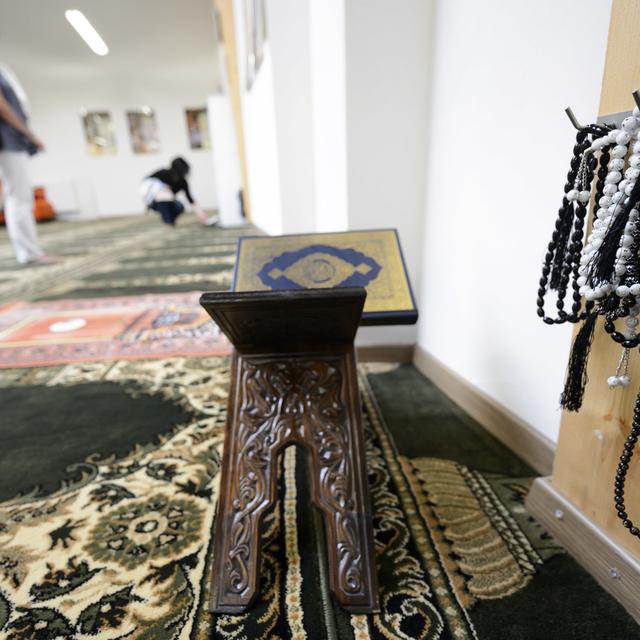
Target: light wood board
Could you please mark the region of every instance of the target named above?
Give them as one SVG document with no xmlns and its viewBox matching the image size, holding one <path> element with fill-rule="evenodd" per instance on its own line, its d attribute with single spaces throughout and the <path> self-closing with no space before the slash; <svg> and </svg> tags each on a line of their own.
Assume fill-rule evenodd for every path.
<svg viewBox="0 0 640 640">
<path fill-rule="evenodd" d="M 640 622 L 640 564 L 634 556 L 612 540 L 608 534 L 596 526 L 555 489 L 549 478 L 538 478 L 533 484 L 526 501 L 527 508 L 555 538 L 562 542 L 573 557 L 589 571 L 603 587 L 617 599 L 638 622 Z"/>
<path fill-rule="evenodd" d="M 632 351 L 630 373 L 632 382 L 629 388 L 609 390 L 606 379 L 614 374 L 622 349 L 605 333 L 600 319 L 589 359 L 588 373 L 589 381 L 580 413 L 563 412 L 552 478 L 554 487 L 573 503 L 586 517 L 616 543 L 621 545 L 633 554 L 635 558 L 640 558 L 640 540 L 633 537 L 623 527 L 615 512 L 613 496 L 613 483 L 619 456 L 625 439 L 629 432 L 635 399 L 640 387 L 640 359 L 636 350 Z M 614 0 L 613 3 L 601 99 L 601 115 L 627 110 L 633 106 L 632 91 L 640 87 L 640 3 L 636 0 Z M 630 517 L 640 524 L 640 466 L 636 457 L 630 466 L 626 498 Z"/>
</svg>

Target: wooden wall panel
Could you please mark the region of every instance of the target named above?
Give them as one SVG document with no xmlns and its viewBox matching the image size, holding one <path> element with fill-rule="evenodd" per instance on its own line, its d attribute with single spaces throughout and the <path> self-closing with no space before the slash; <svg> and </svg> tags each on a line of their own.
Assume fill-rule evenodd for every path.
<svg viewBox="0 0 640 640">
<path fill-rule="evenodd" d="M 242 113 L 242 104 L 238 60 L 238 54 L 236 45 L 233 0 L 213 0 L 219 22 L 219 27 L 222 34 L 222 43 L 218 43 L 222 46 L 226 66 L 227 84 L 225 88 L 229 93 L 233 113 L 243 193 L 245 214 L 249 222 L 251 218 L 250 198 Z"/>
<path fill-rule="evenodd" d="M 589 380 L 582 408 L 579 413 L 563 412 L 552 480 L 554 486 L 610 537 L 632 553 L 636 558 L 640 558 L 640 540 L 632 537 L 622 525 L 615 512 L 613 498 L 613 483 L 619 456 L 625 439 L 629 433 L 635 399 L 640 387 L 640 359 L 637 349 L 632 351 L 630 372 L 633 383 L 626 389 L 609 389 L 606 382 L 608 376 L 613 375 L 622 350 L 604 331 L 600 319 L 593 344 L 588 367 Z M 640 3 L 636 0 L 613 0 L 604 75 L 602 86 L 600 115 L 630 110 L 634 105 L 631 92 L 640 87 Z M 637 455 L 629 471 L 626 499 L 629 515 L 636 523 L 640 523 L 640 466 Z"/>
</svg>

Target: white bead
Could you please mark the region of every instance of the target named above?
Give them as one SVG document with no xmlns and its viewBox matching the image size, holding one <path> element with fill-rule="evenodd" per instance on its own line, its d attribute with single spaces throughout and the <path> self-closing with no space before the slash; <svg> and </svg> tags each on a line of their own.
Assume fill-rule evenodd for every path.
<svg viewBox="0 0 640 640">
<path fill-rule="evenodd" d="M 624 337 L 628 340 L 632 339 L 636 337 L 636 333 L 635 330 L 626 328 L 623 332 Z"/>
<path fill-rule="evenodd" d="M 635 317 L 630 316 L 625 319 L 625 323 L 627 327 L 634 328 L 638 325 L 640 321 Z"/>
<path fill-rule="evenodd" d="M 616 193 L 612 195 L 612 201 L 615 205 L 616 204 L 622 199 L 623 199 L 624 195 L 622 192 L 616 192 Z"/>
<path fill-rule="evenodd" d="M 624 190 L 626 195 L 630 196 L 634 188 L 635 184 L 634 182 L 629 182 L 626 186 Z"/>
<path fill-rule="evenodd" d="M 629 385 L 631 381 L 629 376 L 627 375 L 623 375 L 618 377 L 618 381 L 620 386 L 625 387 L 629 386 Z"/>
<path fill-rule="evenodd" d="M 616 145 L 611 152 L 611 155 L 615 158 L 623 158 L 626 156 L 628 151 L 627 146 L 623 145 Z"/>
<path fill-rule="evenodd" d="M 636 141 L 632 147 L 632 151 L 635 153 L 640 153 L 640 141 L 637 142 Z"/>
<path fill-rule="evenodd" d="M 587 281 L 587 279 L 585 276 L 581 276 L 577 278 L 577 284 L 581 287 L 585 285 Z"/>
<path fill-rule="evenodd" d="M 614 269 L 616 275 L 622 275 L 627 272 L 626 271 L 626 265 L 621 263 L 617 263 Z"/>
<path fill-rule="evenodd" d="M 630 116 L 625 118 L 622 122 L 621 126 L 624 131 L 629 132 L 635 131 L 633 130 L 637 128 L 637 121 L 634 116 Z"/>
<path fill-rule="evenodd" d="M 621 240 L 621 245 L 624 247 L 630 247 L 633 243 L 633 237 L 629 235 L 623 235 L 622 239 Z"/>
<path fill-rule="evenodd" d="M 602 221 L 608 217 L 609 217 L 609 215 L 608 210 L 604 209 L 600 209 L 597 213 L 597 218 Z"/>
<path fill-rule="evenodd" d="M 601 149 L 609 143 L 609 142 L 606 135 L 605 137 L 599 138 L 593 141 L 590 147 L 592 151 L 597 151 Z"/>
<path fill-rule="evenodd" d="M 630 142 L 631 138 L 631 134 L 626 131 L 622 131 L 616 138 L 616 144 L 621 145 L 626 145 Z"/>
<path fill-rule="evenodd" d="M 616 137 L 623 131 L 620 129 L 613 129 L 605 136 L 611 144 L 615 143 L 615 141 Z"/>
<path fill-rule="evenodd" d="M 606 184 L 603 190 L 604 195 L 610 196 L 614 196 L 617 192 L 617 186 L 612 184 Z"/>
<path fill-rule="evenodd" d="M 617 376 L 612 376 L 608 377 L 607 382 L 608 386 L 612 388 L 618 386 L 619 382 L 619 381 Z"/>
<path fill-rule="evenodd" d="M 600 247 L 601 246 L 603 241 L 602 238 L 598 237 L 594 237 L 591 243 L 592 246 L 596 248 Z"/>
<path fill-rule="evenodd" d="M 613 171 L 609 172 L 605 179 L 606 184 L 607 183 L 619 183 L 622 178 L 622 174 L 618 171 Z"/>
<path fill-rule="evenodd" d="M 573 202 L 571 201 L 576 201 L 578 198 L 579 193 L 577 189 L 571 189 L 566 195 L 568 201 Z"/>
<path fill-rule="evenodd" d="M 618 189 L 621 194 L 621 198 L 622 198 L 624 194 L 623 193 L 629 183 L 629 180 L 625 179 L 619 183 L 618 188 Z"/>
<path fill-rule="evenodd" d="M 601 208 L 602 207 L 608 207 L 611 203 L 611 198 L 607 196 L 602 196 L 598 202 Z"/>
<path fill-rule="evenodd" d="M 589 190 L 584 190 L 579 192 L 578 197 L 578 201 L 583 204 L 589 202 L 590 198 L 591 195 Z"/>
<path fill-rule="evenodd" d="M 620 171 L 625 168 L 624 167 L 624 160 L 620 158 L 615 158 L 610 161 L 608 168 L 611 170 L 615 170 Z"/>
<path fill-rule="evenodd" d="M 637 167 L 633 167 L 626 170 L 624 174 L 627 179 L 636 181 L 635 180 L 640 176 L 640 171 Z"/>
<path fill-rule="evenodd" d="M 630 291 L 629 287 L 625 285 L 620 285 L 616 290 L 616 295 L 620 297 L 625 297 L 629 295 Z"/>
<path fill-rule="evenodd" d="M 579 294 L 582 296 L 584 296 L 589 289 L 586 285 L 584 285 L 579 288 Z"/>
<path fill-rule="evenodd" d="M 584 295 L 587 301 L 591 301 L 595 299 L 595 292 L 592 290 L 587 290 Z"/>
</svg>

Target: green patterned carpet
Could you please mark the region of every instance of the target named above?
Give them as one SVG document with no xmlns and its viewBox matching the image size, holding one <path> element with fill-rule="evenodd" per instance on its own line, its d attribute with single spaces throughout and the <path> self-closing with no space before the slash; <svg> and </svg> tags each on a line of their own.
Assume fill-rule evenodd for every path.
<svg viewBox="0 0 640 640">
<path fill-rule="evenodd" d="M 520 640 L 554 639 L 625 640 L 640 638 L 640 630 L 620 606 L 601 589 L 528 514 L 523 502 L 534 473 L 410 366 L 361 365 L 361 387 L 382 611 L 374 616 L 349 615 L 333 604 L 327 588 L 321 527 L 309 506 L 305 458 L 290 448 L 281 458 L 277 507 L 264 520 L 261 595 L 253 610 L 242 616 L 212 615 L 206 609 L 210 577 L 211 534 L 217 496 L 229 371 L 226 357 L 99 362 L 0 371 L 0 638 L 46 640 L 57 638 L 213 639 L 441 639 Z M 249 230 L 222 231 L 186 225 L 171 236 L 142 219 L 102 221 L 99 228 L 105 253 L 95 261 L 89 247 L 97 235 L 87 231 L 83 242 L 69 242 L 70 223 L 50 230 L 52 246 L 70 248 L 84 263 L 84 271 L 70 269 L 67 279 L 31 278 L 27 292 L 40 299 L 227 288 L 236 236 Z M 10 270 L 4 282 L 17 278 Z"/>
</svg>

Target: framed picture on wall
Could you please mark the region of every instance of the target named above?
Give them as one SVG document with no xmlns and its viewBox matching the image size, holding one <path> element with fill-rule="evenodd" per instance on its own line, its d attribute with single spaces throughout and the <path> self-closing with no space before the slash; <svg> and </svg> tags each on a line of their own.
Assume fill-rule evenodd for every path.
<svg viewBox="0 0 640 640">
<path fill-rule="evenodd" d="M 185 109 L 185 114 L 188 138 L 191 149 L 210 149 L 210 145 L 208 121 L 208 116 L 206 108 L 189 108 Z"/>
<path fill-rule="evenodd" d="M 83 110 L 80 114 L 88 153 L 92 155 L 110 155 L 116 153 L 116 145 L 114 129 L 111 114 L 107 111 L 87 111 Z"/>
<path fill-rule="evenodd" d="M 134 153 L 155 153 L 160 151 L 160 141 L 157 123 L 154 110 L 148 107 L 143 107 L 139 110 L 131 110 L 126 112 L 132 146 Z"/>
<path fill-rule="evenodd" d="M 264 46 L 267 36 L 266 13 L 265 4 L 264 0 L 245 0 L 245 14 L 247 69 L 247 89 L 251 89 L 253 83 L 262 63 L 264 55 Z"/>
</svg>

